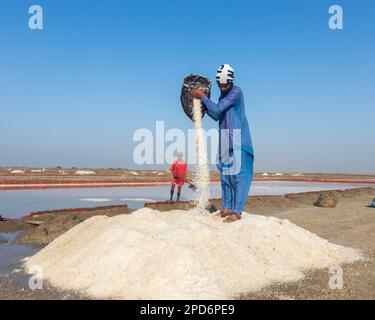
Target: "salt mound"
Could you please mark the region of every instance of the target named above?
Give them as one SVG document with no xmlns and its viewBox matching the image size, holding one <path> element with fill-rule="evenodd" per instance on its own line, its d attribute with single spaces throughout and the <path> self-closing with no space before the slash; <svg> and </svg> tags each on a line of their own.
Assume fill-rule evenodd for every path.
<svg viewBox="0 0 375 320">
<path fill-rule="evenodd" d="M 34 256 L 25 260 L 25 271 L 36 265 L 42 267 L 44 279 L 48 280 L 54 285 L 63 289 L 76 290 L 97 298 L 148 299 L 227 299 L 243 293 L 256 290 L 276 281 L 284 282 L 303 279 L 303 271 L 328 267 L 334 264 L 349 263 L 361 259 L 360 253 L 353 249 L 333 244 L 285 220 L 269 217 L 245 214 L 241 221 L 230 224 L 223 224 L 221 219 L 208 215 L 202 215 L 200 210 L 161 212 L 144 207 L 130 215 L 123 215 L 112 217 L 96 216 L 79 224 L 58 238 Z"/>
<path fill-rule="evenodd" d="M 79 170 L 77 171 L 73 174 L 80 175 L 95 175 L 96 173 L 96 172 L 88 170 Z"/>
<path fill-rule="evenodd" d="M 26 172 L 22 170 L 13 170 L 9 173 L 14 174 L 23 174 Z"/>
</svg>

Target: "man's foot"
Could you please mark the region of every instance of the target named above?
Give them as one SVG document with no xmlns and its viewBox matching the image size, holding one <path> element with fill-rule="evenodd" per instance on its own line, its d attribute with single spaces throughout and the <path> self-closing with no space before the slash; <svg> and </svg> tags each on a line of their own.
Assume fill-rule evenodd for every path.
<svg viewBox="0 0 375 320">
<path fill-rule="evenodd" d="M 226 223 L 230 223 L 235 222 L 241 220 L 241 214 L 237 214 L 233 213 L 227 217 L 223 222 Z"/>
<path fill-rule="evenodd" d="M 215 216 L 222 218 L 226 218 L 230 216 L 232 214 L 232 210 L 230 209 L 226 209 L 224 210 L 220 210 L 220 212 L 218 212 Z"/>
</svg>

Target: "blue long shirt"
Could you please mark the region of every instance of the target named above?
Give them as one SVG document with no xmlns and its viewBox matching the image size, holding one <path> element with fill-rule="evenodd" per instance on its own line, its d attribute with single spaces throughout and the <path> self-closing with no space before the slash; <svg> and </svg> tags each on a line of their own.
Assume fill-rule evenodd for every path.
<svg viewBox="0 0 375 320">
<path fill-rule="evenodd" d="M 227 129 L 229 133 L 229 138 L 230 148 L 242 147 L 240 148 L 254 157 L 254 153 L 248 121 L 245 112 L 244 96 L 240 87 L 233 85 L 232 89 L 227 93 L 222 93 L 217 104 L 212 101 L 206 96 L 202 97 L 202 101 L 206 109 L 208 115 L 214 120 L 219 122 L 219 129 Z M 233 145 L 233 129 L 241 129 L 241 145 L 239 146 Z M 219 136 L 221 142 L 221 133 Z"/>
</svg>

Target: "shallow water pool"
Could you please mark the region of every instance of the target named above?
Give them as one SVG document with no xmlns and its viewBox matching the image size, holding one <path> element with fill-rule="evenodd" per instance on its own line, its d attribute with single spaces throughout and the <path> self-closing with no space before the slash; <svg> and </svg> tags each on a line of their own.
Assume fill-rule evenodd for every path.
<svg viewBox="0 0 375 320">
<path fill-rule="evenodd" d="M 131 208 L 142 208 L 145 202 L 160 201 L 168 200 L 170 187 L 167 185 L 159 185 L 161 186 L 122 187 L 55 189 L 33 190 L 18 190 L 0 191 L 0 213 L 3 217 L 18 218 L 34 211 L 52 210 L 66 208 L 91 207 L 100 206 L 126 204 Z M 375 185 L 361 184 L 328 183 L 306 182 L 280 182 L 254 181 L 249 194 L 252 195 L 281 195 L 289 193 L 296 193 L 312 191 L 326 190 L 347 189 L 365 187 L 373 187 Z M 220 183 L 210 183 L 210 198 L 221 198 L 221 192 Z M 181 200 L 190 200 L 195 198 L 196 194 L 185 185 L 182 192 Z"/>
</svg>

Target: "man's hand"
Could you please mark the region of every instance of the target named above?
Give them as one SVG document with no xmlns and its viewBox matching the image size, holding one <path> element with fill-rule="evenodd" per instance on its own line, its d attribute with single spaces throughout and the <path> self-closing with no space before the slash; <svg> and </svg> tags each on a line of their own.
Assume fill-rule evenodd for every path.
<svg viewBox="0 0 375 320">
<path fill-rule="evenodd" d="M 202 91 L 198 89 L 195 88 L 191 90 L 192 95 L 196 98 L 201 99 L 204 95 L 205 97 L 205 93 Z"/>
</svg>

